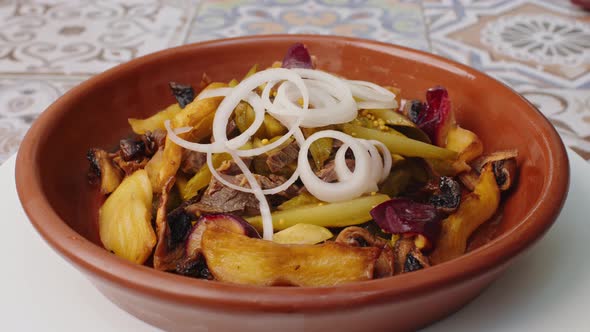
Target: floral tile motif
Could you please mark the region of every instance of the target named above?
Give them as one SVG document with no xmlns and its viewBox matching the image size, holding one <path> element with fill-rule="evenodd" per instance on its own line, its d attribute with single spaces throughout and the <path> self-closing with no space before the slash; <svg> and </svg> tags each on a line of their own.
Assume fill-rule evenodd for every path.
<svg viewBox="0 0 590 332">
<path fill-rule="evenodd" d="M 41 0 L 39 1 L 0 1 L 0 72 L 9 73 L 91 74 L 101 72 L 113 66 L 130 60 L 138 56 L 183 43 L 186 36 L 187 28 L 197 7 L 195 0 L 157 0 L 143 1 L 139 0 L 97 1 L 86 0 L 64 1 Z"/>
<path fill-rule="evenodd" d="M 590 15 L 566 0 L 423 0 L 424 11 L 429 25 L 429 36 L 433 52 L 466 64 L 492 75 L 510 85 L 539 107 L 555 126 L 565 143 L 590 162 Z"/>
<path fill-rule="evenodd" d="M 540 109 L 540 110 L 552 123 L 560 134 L 565 144 L 569 146 L 577 152 L 585 159 L 590 161 L 590 90 L 547 89 L 541 89 L 534 87 L 521 86 L 516 88 L 520 93 Z"/>
<path fill-rule="evenodd" d="M 262 1 L 242 0 L 204 0 L 194 22 L 188 41 L 193 42 L 219 38 L 256 34 L 291 33 L 303 33 L 353 36 L 399 44 L 423 50 L 430 48 L 426 37 L 425 25 L 419 1 L 373 0 L 266 0 Z"/>
<path fill-rule="evenodd" d="M 474 0 L 442 0 L 424 2 L 425 12 L 430 27 L 429 34 L 433 51 L 487 72 L 512 85 L 529 84 L 549 88 L 590 88 L 590 16 L 585 12 L 565 1 L 512 0 L 508 1 Z"/>
<path fill-rule="evenodd" d="M 68 90 L 81 82 L 83 78 L 37 78 L 33 79 L 23 78 L 4 78 L 0 77 L 0 162 L 2 162 L 16 152 L 21 140 L 33 121 L 37 118 L 38 115 L 60 96 Z"/>
</svg>

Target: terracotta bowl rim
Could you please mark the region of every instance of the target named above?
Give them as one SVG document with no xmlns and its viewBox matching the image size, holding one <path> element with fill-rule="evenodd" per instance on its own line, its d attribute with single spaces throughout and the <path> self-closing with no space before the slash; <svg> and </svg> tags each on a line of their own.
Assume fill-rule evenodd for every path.
<svg viewBox="0 0 590 332">
<path fill-rule="evenodd" d="M 395 45 L 369 40 L 346 37 L 311 35 L 259 35 L 209 41 L 181 46 L 146 55 L 115 67 L 91 78 L 72 89 L 46 109 L 34 123 L 21 144 L 16 163 L 16 182 L 19 198 L 30 221 L 43 238 L 61 255 L 76 266 L 93 277 L 108 281 L 116 286 L 163 300 L 177 303 L 205 305 L 212 308 L 223 308 L 228 310 L 301 311 L 334 310 L 365 304 L 374 304 L 395 300 L 401 300 L 454 285 L 504 265 L 542 236 L 557 218 L 566 198 L 569 184 L 569 166 L 565 148 L 558 134 L 546 118 L 520 95 L 496 80 L 472 68 L 432 54 Z M 154 270 L 148 267 L 130 264 L 85 239 L 67 225 L 52 208 L 42 189 L 38 167 L 39 141 L 55 128 L 61 116 L 62 110 L 67 110 L 70 104 L 93 89 L 95 85 L 107 82 L 121 73 L 137 70 L 144 64 L 154 61 L 160 61 L 177 52 L 192 52 L 204 48 L 262 42 L 290 41 L 294 42 L 312 40 L 328 43 L 349 44 L 382 52 L 392 52 L 399 56 L 413 57 L 422 63 L 462 73 L 467 79 L 475 77 L 517 96 L 522 102 L 523 107 L 537 114 L 533 124 L 548 134 L 541 137 L 541 144 L 551 152 L 547 162 L 550 166 L 546 175 L 547 180 L 541 192 L 539 201 L 528 213 L 519 225 L 486 245 L 454 260 L 424 270 L 388 278 L 322 288 L 264 287 L 247 286 L 193 279 Z"/>
</svg>

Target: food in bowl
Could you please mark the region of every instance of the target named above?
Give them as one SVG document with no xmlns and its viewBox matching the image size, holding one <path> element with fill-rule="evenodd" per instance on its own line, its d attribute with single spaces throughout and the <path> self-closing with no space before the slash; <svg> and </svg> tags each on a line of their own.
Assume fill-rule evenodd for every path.
<svg viewBox="0 0 590 332">
<path fill-rule="evenodd" d="M 255 64 L 241 81 L 213 82 L 204 74 L 199 95 L 191 85 L 169 83 L 177 102 L 147 119 L 128 119 L 135 136 L 122 139 L 114 153 L 98 148 L 89 150 L 90 176 L 105 200 L 99 211 L 99 234 L 104 247 L 118 256 L 139 264 L 150 264 L 156 269 L 203 279 L 255 285 L 329 286 L 390 276 L 414 271 L 458 257 L 467 250 L 470 236 L 498 212 L 502 192 L 508 191 L 516 179 L 516 150 L 507 150 L 483 155 L 484 146 L 477 134 L 461 127 L 455 122 L 449 92 L 439 85 L 427 90 L 425 101 L 401 99 L 401 87 L 385 87 L 366 81 L 352 81 L 314 68 L 314 60 L 304 45 L 297 43 L 289 49 L 283 60 L 260 72 Z"/>
</svg>

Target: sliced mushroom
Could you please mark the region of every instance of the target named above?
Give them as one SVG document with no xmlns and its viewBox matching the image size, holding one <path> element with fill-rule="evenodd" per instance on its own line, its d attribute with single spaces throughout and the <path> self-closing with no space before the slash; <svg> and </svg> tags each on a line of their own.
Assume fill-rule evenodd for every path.
<svg viewBox="0 0 590 332">
<path fill-rule="evenodd" d="M 350 226 L 341 231 L 335 241 L 336 243 L 340 243 L 356 247 L 376 247 L 381 249 L 381 252 L 375 264 L 374 274 L 374 278 L 381 278 L 394 275 L 394 258 L 393 251 L 390 245 L 383 239 L 370 233 L 369 231 L 363 228 L 355 226 Z"/>
<path fill-rule="evenodd" d="M 369 247 L 374 245 L 374 236 L 367 230 L 363 228 L 355 226 L 347 227 L 340 232 L 335 241 L 335 242 L 357 247 Z"/>
<path fill-rule="evenodd" d="M 108 194 L 114 191 L 122 181 L 123 175 L 120 169 L 114 165 L 110 155 L 106 151 L 92 148 L 87 153 L 87 158 L 90 163 L 90 167 L 88 177 L 91 183 L 99 183 L 101 192 L 104 194 Z"/>
<path fill-rule="evenodd" d="M 506 150 L 504 151 L 499 151 L 480 157 L 473 162 L 473 168 L 480 173 L 486 164 L 491 163 L 492 167 L 498 186 L 501 191 L 505 191 L 509 189 L 516 180 L 517 174 L 517 167 L 516 158 L 518 154 L 517 150 Z"/>
<path fill-rule="evenodd" d="M 394 246 L 395 268 L 395 273 L 398 274 L 410 272 L 425 268 L 430 266 L 428 258 L 421 253 L 420 249 L 416 248 L 415 243 L 412 237 L 404 237 L 399 239 Z"/>
<path fill-rule="evenodd" d="M 429 202 L 436 207 L 440 211 L 447 213 L 451 213 L 455 211 L 459 206 L 461 199 L 461 188 L 458 182 L 453 179 L 454 178 L 442 176 L 439 180 L 438 188 L 435 193 L 430 199 Z"/>
</svg>

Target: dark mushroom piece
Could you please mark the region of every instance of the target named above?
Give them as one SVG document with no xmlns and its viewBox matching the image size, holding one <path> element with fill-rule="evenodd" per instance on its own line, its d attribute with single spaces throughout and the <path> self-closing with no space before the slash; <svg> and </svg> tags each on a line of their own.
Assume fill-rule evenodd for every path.
<svg viewBox="0 0 590 332">
<path fill-rule="evenodd" d="M 181 109 L 185 108 L 189 104 L 195 99 L 195 91 L 190 85 L 186 85 L 174 82 L 169 82 L 169 86 Z"/>
<path fill-rule="evenodd" d="M 518 154 L 517 150 L 506 150 L 504 151 L 498 151 L 481 157 L 473 162 L 473 167 L 479 174 L 486 164 L 491 163 L 492 167 L 498 186 L 501 191 L 505 191 L 509 189 L 516 180 L 517 176 L 517 167 L 516 158 Z"/>
<path fill-rule="evenodd" d="M 443 176 L 439 178 L 438 190 L 437 188 L 434 195 L 430 197 L 429 203 L 433 205 L 440 211 L 449 214 L 455 211 L 459 206 L 461 199 L 461 188 L 459 183 L 450 177 Z"/>
<path fill-rule="evenodd" d="M 87 159 L 89 160 L 90 164 L 88 175 L 89 181 L 92 183 L 100 183 L 100 191 L 104 194 L 108 194 L 114 191 L 122 181 L 123 175 L 120 169 L 116 167 L 111 158 L 110 154 L 103 150 L 94 148 L 87 151 Z"/>
</svg>

